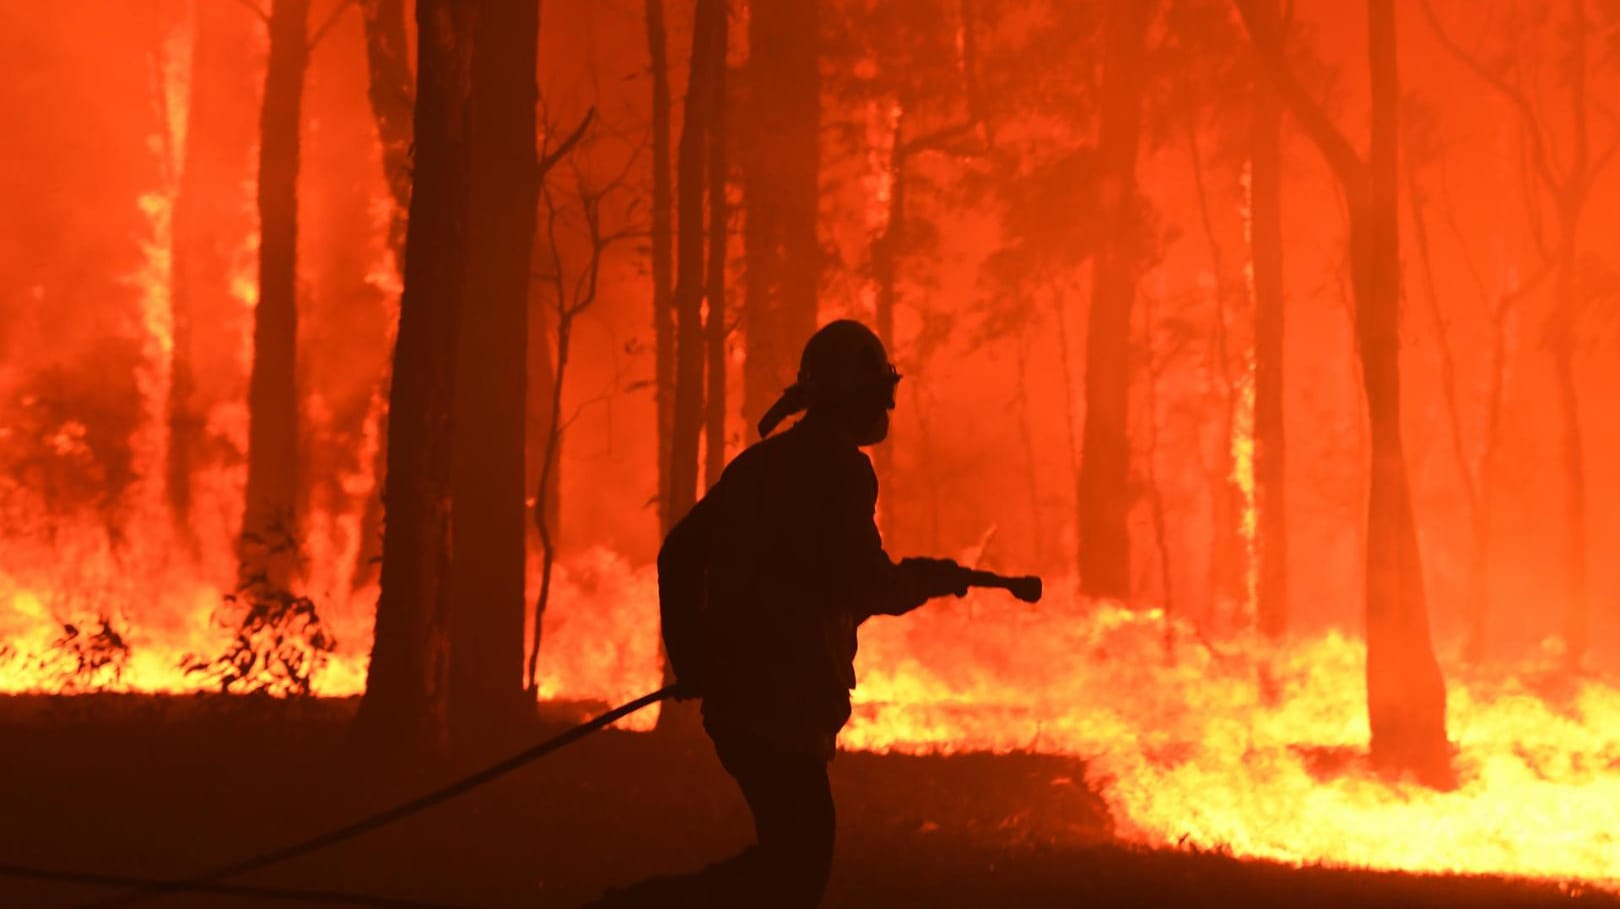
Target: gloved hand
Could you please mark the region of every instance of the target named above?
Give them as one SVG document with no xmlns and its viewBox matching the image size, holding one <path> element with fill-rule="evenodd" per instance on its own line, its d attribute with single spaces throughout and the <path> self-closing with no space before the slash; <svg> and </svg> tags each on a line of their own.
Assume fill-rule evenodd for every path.
<svg viewBox="0 0 1620 909">
<path fill-rule="evenodd" d="M 911 575 L 924 596 L 931 598 L 948 595 L 965 596 L 969 587 L 967 570 L 953 560 L 916 557 L 901 560 L 900 567 Z"/>
<path fill-rule="evenodd" d="M 702 698 L 701 689 L 696 682 L 681 678 L 677 678 L 674 692 L 670 695 L 674 700 L 685 701 Z"/>
</svg>

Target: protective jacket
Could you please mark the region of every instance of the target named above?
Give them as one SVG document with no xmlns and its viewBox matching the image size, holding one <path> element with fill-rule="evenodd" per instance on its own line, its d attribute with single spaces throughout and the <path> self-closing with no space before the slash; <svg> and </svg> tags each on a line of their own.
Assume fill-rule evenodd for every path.
<svg viewBox="0 0 1620 909">
<path fill-rule="evenodd" d="M 745 450 L 727 467 L 719 481 L 670 533 L 658 557 L 659 587 L 665 644 L 678 679 L 703 696 L 706 725 L 743 730 L 789 750 L 830 750 L 833 737 L 849 717 L 859 623 L 876 614 L 900 615 L 943 592 L 934 560 L 907 560 L 897 565 L 885 554 L 874 518 L 878 482 L 868 457 L 845 437 L 812 417 Z"/>
</svg>

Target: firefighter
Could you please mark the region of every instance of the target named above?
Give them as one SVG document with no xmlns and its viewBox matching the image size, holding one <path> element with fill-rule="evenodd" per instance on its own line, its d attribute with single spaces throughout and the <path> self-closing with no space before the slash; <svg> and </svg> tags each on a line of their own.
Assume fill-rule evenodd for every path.
<svg viewBox="0 0 1620 909">
<path fill-rule="evenodd" d="M 872 615 L 902 615 L 934 597 L 966 594 L 968 573 L 950 559 L 907 558 L 895 564 L 884 551 L 874 519 L 878 480 L 862 448 L 885 440 L 899 376 L 878 337 L 857 321 L 839 320 L 818 330 L 804 348 L 797 380 L 765 414 L 758 426 L 762 439 L 733 460 L 713 489 L 670 531 L 658 557 L 659 591 L 665 644 L 682 696 L 701 698 L 703 723 L 723 766 L 737 782 L 756 822 L 757 846 L 694 877 L 703 896 L 692 904 L 809 907 L 820 904 L 834 852 L 835 815 L 828 775 L 837 733 L 850 716 L 858 626 Z M 804 417 L 780 434 L 771 434 L 787 417 L 802 412 Z M 675 901 L 667 888 L 660 899 Z"/>
</svg>

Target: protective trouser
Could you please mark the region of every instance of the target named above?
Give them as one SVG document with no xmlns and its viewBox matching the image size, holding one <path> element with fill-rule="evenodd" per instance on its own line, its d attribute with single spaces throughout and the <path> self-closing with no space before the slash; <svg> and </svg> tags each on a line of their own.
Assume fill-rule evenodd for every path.
<svg viewBox="0 0 1620 909">
<path fill-rule="evenodd" d="M 723 732 L 711 726 L 710 731 L 722 765 L 736 780 L 754 817 L 758 845 L 706 871 L 711 896 L 720 905 L 779 906 L 791 909 L 811 909 L 819 905 L 829 877 L 833 858 L 836 821 L 826 759 L 813 749 L 786 749 L 745 733 Z"/>
</svg>

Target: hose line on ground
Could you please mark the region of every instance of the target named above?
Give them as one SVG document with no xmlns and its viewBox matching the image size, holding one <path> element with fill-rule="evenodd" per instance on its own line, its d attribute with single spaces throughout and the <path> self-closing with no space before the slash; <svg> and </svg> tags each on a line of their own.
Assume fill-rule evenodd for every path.
<svg viewBox="0 0 1620 909">
<path fill-rule="evenodd" d="M 360 905 L 407 909 L 442 908 L 437 904 L 323 891 L 225 885 L 219 882 L 280 863 L 344 842 L 455 798 L 571 744 L 627 716 L 673 695 L 677 686 L 669 685 L 634 699 L 536 745 L 424 795 L 299 842 L 185 878 L 158 879 L 67 871 L 0 863 L 0 876 L 21 877 L 126 889 L 123 893 L 80 905 L 78 909 L 134 905 L 160 896 L 188 892 L 236 895 L 309 902 L 344 902 Z"/>
</svg>

